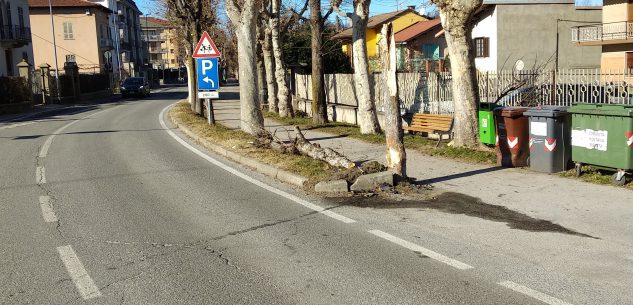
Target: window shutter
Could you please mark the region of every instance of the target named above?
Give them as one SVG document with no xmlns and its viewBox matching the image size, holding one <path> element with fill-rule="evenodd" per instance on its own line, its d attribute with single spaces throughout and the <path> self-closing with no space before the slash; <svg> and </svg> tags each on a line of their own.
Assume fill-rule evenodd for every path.
<svg viewBox="0 0 633 305">
<path fill-rule="evenodd" d="M 489 51 L 489 37 L 484 37 L 483 40 L 483 57 L 488 57 L 490 56 Z"/>
</svg>

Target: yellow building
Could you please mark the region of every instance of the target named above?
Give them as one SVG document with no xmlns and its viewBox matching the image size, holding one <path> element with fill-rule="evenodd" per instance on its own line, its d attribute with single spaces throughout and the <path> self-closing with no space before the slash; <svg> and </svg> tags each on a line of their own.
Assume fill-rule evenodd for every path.
<svg viewBox="0 0 633 305">
<path fill-rule="evenodd" d="M 382 14 L 373 16 L 369 18 L 368 22 L 366 35 L 367 39 L 367 47 L 368 57 L 372 58 L 377 56 L 378 44 L 380 40 L 380 34 L 383 24 L 390 22 L 393 22 L 393 29 L 396 33 L 418 22 L 430 20 L 428 18 L 417 13 L 413 7 L 406 8 L 408 9 Z M 338 33 L 331 38 L 336 39 L 341 39 L 343 46 L 343 52 L 352 58 L 352 28 L 348 28 Z"/>
<path fill-rule="evenodd" d="M 179 58 L 178 45 L 176 37 L 176 29 L 167 21 L 162 19 L 151 17 L 142 17 L 141 20 L 142 33 L 141 38 L 143 41 L 147 42 L 149 54 L 149 62 L 152 67 L 156 69 L 164 69 L 179 68 L 181 65 L 182 58 Z"/>
<path fill-rule="evenodd" d="M 572 28 L 572 40 L 580 45 L 587 46 L 602 46 L 601 68 L 607 72 L 625 72 L 629 74 L 633 72 L 633 0 L 603 0 L 602 23 L 598 24 L 583 25 Z"/>
<path fill-rule="evenodd" d="M 101 5 L 81 0 L 68 0 L 64 1 L 52 1 L 54 26 L 57 48 L 57 62 L 61 71 L 66 61 L 74 61 L 79 67 L 81 73 L 98 73 L 110 69 L 111 65 L 113 45 L 108 25 L 108 18 L 111 12 Z M 49 13 L 49 4 L 47 0 L 29 0 L 29 4 L 34 60 L 35 67 L 48 63 L 54 70 L 56 60 L 54 55 L 53 32 L 51 26 L 51 17 Z"/>
</svg>

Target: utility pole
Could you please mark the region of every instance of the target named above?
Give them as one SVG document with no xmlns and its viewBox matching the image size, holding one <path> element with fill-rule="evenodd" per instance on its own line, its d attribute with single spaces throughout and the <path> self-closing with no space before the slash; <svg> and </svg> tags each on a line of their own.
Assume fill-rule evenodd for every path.
<svg viewBox="0 0 633 305">
<path fill-rule="evenodd" d="M 51 22 L 52 29 L 53 43 L 54 48 L 55 66 L 55 74 L 56 82 L 57 94 L 58 102 L 61 101 L 61 95 L 59 77 L 58 55 L 57 50 L 56 37 L 54 20 L 51 0 L 49 0 L 49 11 Z"/>
</svg>

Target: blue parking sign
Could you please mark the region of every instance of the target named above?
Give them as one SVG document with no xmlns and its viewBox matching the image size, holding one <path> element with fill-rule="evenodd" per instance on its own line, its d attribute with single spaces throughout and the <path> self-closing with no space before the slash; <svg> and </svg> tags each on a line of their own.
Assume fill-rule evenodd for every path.
<svg viewBox="0 0 633 305">
<path fill-rule="evenodd" d="M 218 90 L 220 86 L 219 81 L 219 73 L 218 58 L 196 58 L 197 68 L 197 82 L 199 91 L 206 90 Z"/>
</svg>

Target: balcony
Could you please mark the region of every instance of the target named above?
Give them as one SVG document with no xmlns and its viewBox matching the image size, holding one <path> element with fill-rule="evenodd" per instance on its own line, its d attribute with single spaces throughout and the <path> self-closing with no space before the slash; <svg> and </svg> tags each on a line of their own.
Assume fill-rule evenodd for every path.
<svg viewBox="0 0 633 305">
<path fill-rule="evenodd" d="M 110 50 L 114 49 L 114 45 L 112 41 L 107 39 L 101 39 L 99 43 L 99 47 L 102 49 Z"/>
<path fill-rule="evenodd" d="M 29 44 L 31 41 L 31 32 L 30 28 L 17 25 L 4 25 L 0 27 L 0 44 L 5 47 L 15 48 L 23 46 Z"/>
<path fill-rule="evenodd" d="M 161 41 L 165 41 L 166 39 L 167 38 L 163 35 L 142 35 L 141 37 L 142 41 L 156 42 Z"/>
<path fill-rule="evenodd" d="M 608 23 L 588 25 L 575 27 L 572 28 L 572 41 L 582 45 L 605 45 L 612 44 L 633 43 L 633 23 L 628 21 L 623 22 Z"/>
<path fill-rule="evenodd" d="M 167 53 L 167 49 L 161 48 L 149 48 L 149 53 L 156 54 L 165 54 Z"/>
</svg>

